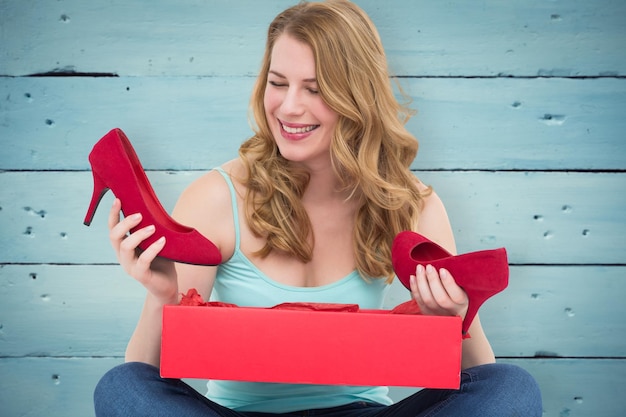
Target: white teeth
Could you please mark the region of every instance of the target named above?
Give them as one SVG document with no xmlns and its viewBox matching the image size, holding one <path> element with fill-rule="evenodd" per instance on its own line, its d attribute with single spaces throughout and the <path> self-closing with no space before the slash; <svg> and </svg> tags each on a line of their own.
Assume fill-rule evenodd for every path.
<svg viewBox="0 0 626 417">
<path fill-rule="evenodd" d="M 293 134 L 299 134 L 309 132 L 316 128 L 318 126 L 316 125 L 312 125 L 304 127 L 295 128 L 289 127 L 283 124 L 281 124 L 283 129 L 288 133 Z"/>
</svg>

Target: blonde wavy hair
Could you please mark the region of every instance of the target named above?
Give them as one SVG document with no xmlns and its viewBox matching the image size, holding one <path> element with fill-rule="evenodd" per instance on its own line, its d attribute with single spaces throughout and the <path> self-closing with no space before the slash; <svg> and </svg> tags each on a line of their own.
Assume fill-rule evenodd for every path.
<svg viewBox="0 0 626 417">
<path fill-rule="evenodd" d="M 344 191 L 348 191 L 351 199 L 359 199 L 354 226 L 354 253 L 357 269 L 363 278 L 386 278 L 391 281 L 394 275 L 391 263 L 391 245 L 396 233 L 416 227 L 424 196 L 418 189 L 416 180 L 409 168 L 417 153 L 418 142 L 404 127 L 413 112 L 396 100 L 391 84 L 385 53 L 376 28 L 364 11 L 346 0 L 333 0 L 321 3 L 301 3 L 280 13 L 270 25 L 262 66 L 251 97 L 251 108 L 255 124 L 255 135 L 242 144 L 239 153 L 247 169 L 245 204 L 248 224 L 255 235 L 266 238 L 266 245 L 256 254 L 263 257 L 276 250 L 290 254 L 305 263 L 311 260 L 314 241 L 310 221 L 301 201 L 309 180 L 308 173 L 296 167 L 280 155 L 267 122 L 263 105 L 272 49 L 277 39 L 285 33 L 312 48 L 316 66 L 316 75 L 319 91 L 324 102 L 339 115 L 330 150 L 333 167 Z"/>
</svg>

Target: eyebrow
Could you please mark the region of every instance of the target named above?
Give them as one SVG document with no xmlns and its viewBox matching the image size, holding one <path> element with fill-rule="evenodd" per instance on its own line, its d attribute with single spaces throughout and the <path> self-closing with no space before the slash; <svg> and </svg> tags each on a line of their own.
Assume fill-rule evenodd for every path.
<svg viewBox="0 0 626 417">
<path fill-rule="evenodd" d="M 268 72 L 280 78 L 286 79 L 287 77 L 280 73 L 274 70 L 269 70 Z M 317 80 L 314 76 L 314 78 L 308 78 L 301 80 L 304 82 L 310 83 L 317 82 Z"/>
</svg>

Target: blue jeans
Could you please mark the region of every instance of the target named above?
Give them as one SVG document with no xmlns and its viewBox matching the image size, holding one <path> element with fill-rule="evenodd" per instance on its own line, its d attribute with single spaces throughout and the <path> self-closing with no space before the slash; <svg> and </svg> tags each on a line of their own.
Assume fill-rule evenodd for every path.
<svg viewBox="0 0 626 417">
<path fill-rule="evenodd" d="M 167 417 L 311 417 L 430 417 L 455 416 L 505 417 L 509 416 L 540 417 L 542 413 L 541 395 L 537 383 L 525 370 L 516 366 L 504 364 L 492 364 L 479 366 L 462 371 L 460 390 L 424 389 L 391 406 L 360 402 L 332 408 L 301 411 L 283 414 L 237 412 L 214 403 L 180 380 L 160 378 L 158 367 L 136 362 L 117 366 L 104 375 L 95 389 L 94 402 L 97 417 L 134 417 L 138 416 Z"/>
</svg>

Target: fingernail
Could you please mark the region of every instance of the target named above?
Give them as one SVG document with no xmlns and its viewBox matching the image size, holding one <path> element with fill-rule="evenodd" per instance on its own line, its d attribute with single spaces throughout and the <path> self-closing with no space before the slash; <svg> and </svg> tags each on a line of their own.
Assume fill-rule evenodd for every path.
<svg viewBox="0 0 626 417">
<path fill-rule="evenodd" d="M 434 272 L 434 268 L 433 266 L 429 264 L 430 265 L 427 265 L 426 270 L 429 274 L 430 273 Z"/>
<path fill-rule="evenodd" d="M 417 273 L 422 274 L 424 273 L 424 266 L 420 264 L 417 267 Z"/>
<path fill-rule="evenodd" d="M 155 231 L 155 227 L 154 225 L 150 225 L 145 228 L 145 229 L 147 233 L 151 233 Z"/>
<path fill-rule="evenodd" d="M 448 274 L 448 271 L 446 269 L 442 268 L 439 270 L 439 274 L 442 279 L 446 278 Z"/>
<path fill-rule="evenodd" d="M 161 237 L 157 240 L 157 244 L 158 243 L 160 244 L 165 242 L 165 237 L 163 236 Z"/>
<path fill-rule="evenodd" d="M 130 216 L 132 220 L 136 220 L 134 221 L 141 219 L 141 215 L 140 213 L 136 213 Z"/>
</svg>

